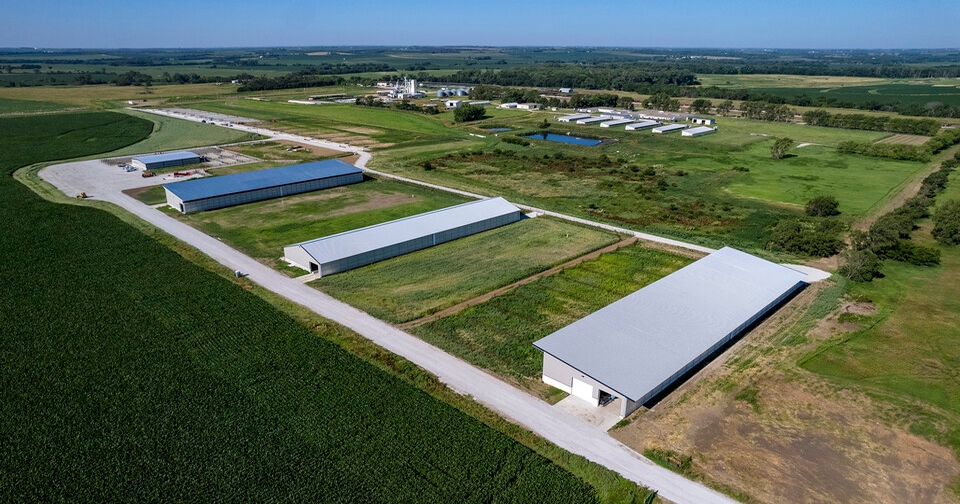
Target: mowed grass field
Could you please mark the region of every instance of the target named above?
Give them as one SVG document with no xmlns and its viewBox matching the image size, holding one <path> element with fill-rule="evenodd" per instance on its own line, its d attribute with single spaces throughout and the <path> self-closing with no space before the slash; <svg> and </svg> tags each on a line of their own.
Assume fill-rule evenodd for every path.
<svg viewBox="0 0 960 504">
<path fill-rule="evenodd" d="M 117 150 L 106 155 L 110 157 L 149 153 L 246 141 L 255 139 L 255 135 L 231 129 L 153 114 L 125 109 L 124 113 L 150 121 L 154 126 L 154 131 L 149 137 L 135 144 Z"/>
<path fill-rule="evenodd" d="M 328 134 L 346 134 L 372 138 L 378 143 L 394 145 L 426 144 L 458 140 L 469 136 L 464 132 L 447 128 L 440 120 L 419 113 L 346 105 L 304 105 L 276 102 L 235 99 L 225 102 L 211 102 L 192 104 L 191 108 L 255 118 L 268 121 L 267 126 L 273 129 L 291 130 L 313 136 L 320 136 Z"/>
<path fill-rule="evenodd" d="M 617 241 L 618 237 L 612 233 L 546 217 L 539 217 L 519 222 L 353 270 L 322 278 L 310 284 L 329 294 L 384 320 L 396 323 L 411 321 L 486 293 Z"/>
<path fill-rule="evenodd" d="M 102 210 L 47 202 L 9 176 L 0 180 L 0 217 L 6 225 L 0 253 L 17 260 L 0 261 L 3 332 L 0 341 L 0 493 L 4 501 L 224 500 L 350 502 L 447 502 L 463 500 L 515 502 L 596 502 L 595 490 L 536 453 L 403 381 L 351 355 L 327 340 L 345 330 L 324 322 L 309 330 L 241 286 L 191 263 L 156 240 Z M 0 119 L 0 140 L 4 154 L 0 167 L 6 173 L 29 163 L 114 150 L 149 135 L 151 123 L 112 112 Z"/>
<path fill-rule="evenodd" d="M 151 87 L 149 94 L 141 86 L 118 86 L 108 85 L 68 86 L 41 86 L 10 88 L 0 88 L 0 98 L 58 103 L 76 106 L 102 108 L 127 106 L 126 101 L 133 100 L 139 102 L 146 100 L 153 102 L 160 100 L 180 101 L 204 97 L 215 98 L 220 95 L 235 94 L 236 86 L 225 87 L 214 84 L 192 84 Z"/>
<path fill-rule="evenodd" d="M 812 198 L 821 195 L 831 195 L 838 198 L 841 212 L 850 217 L 862 216 L 885 202 L 919 171 L 925 168 L 927 164 L 838 154 L 835 149 L 814 145 L 792 150 L 790 157 L 774 161 L 769 155 L 769 141 L 748 148 L 742 157 L 743 163 L 750 171 L 741 175 L 726 187 L 731 193 L 745 197 L 762 199 L 774 203 L 786 203 L 800 207 Z"/>
<path fill-rule="evenodd" d="M 57 111 L 63 110 L 71 107 L 61 104 L 49 102 L 35 101 L 6 98 L 0 98 L 0 115 L 17 114 L 22 114 Z"/>
<path fill-rule="evenodd" d="M 414 334 L 446 351 L 494 372 L 511 378 L 538 380 L 542 371 L 542 353 L 531 346 L 533 342 L 691 263 L 694 259 L 636 244 L 621 248 L 553 275 L 519 287 L 507 293 L 453 315 L 412 329 Z"/>
<path fill-rule="evenodd" d="M 184 215 L 177 212 L 176 217 L 211 236 L 218 238 L 250 256 L 271 265 L 287 264 L 280 260 L 284 246 L 459 204 L 472 200 L 454 194 L 389 180 L 368 179 L 361 183 L 215 210 Z"/>
</svg>

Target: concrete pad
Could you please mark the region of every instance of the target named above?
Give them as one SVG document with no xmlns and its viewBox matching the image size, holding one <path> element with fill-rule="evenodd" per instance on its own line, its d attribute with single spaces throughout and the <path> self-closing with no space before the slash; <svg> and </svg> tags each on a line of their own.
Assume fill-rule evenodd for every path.
<svg viewBox="0 0 960 504">
<path fill-rule="evenodd" d="M 803 282 L 810 284 L 815 283 L 829 278 L 832 274 L 829 272 L 810 267 L 808 266 L 792 264 L 781 264 L 781 265 L 807 275 Z"/>
<path fill-rule="evenodd" d="M 618 399 L 602 407 L 596 407 L 577 397 L 571 395 L 562 400 L 552 407 L 563 410 L 605 431 L 608 430 L 621 420 L 619 415 L 620 407 L 620 400 Z"/>
</svg>

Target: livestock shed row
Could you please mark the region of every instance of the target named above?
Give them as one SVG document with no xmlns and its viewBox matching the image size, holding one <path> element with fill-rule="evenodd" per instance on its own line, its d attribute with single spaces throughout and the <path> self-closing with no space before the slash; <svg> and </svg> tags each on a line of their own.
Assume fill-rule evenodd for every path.
<svg viewBox="0 0 960 504">
<path fill-rule="evenodd" d="M 625 417 L 665 390 L 747 328 L 768 314 L 805 285 L 805 274 L 733 249 L 725 247 L 533 343 L 543 353 L 543 381 L 597 406 L 600 402 L 620 398 L 620 417 Z"/>
<path fill-rule="evenodd" d="M 281 167 L 178 182 L 164 185 L 168 205 L 184 213 L 209 210 L 355 183 L 364 181 L 361 169 L 336 159 Z"/>
<path fill-rule="evenodd" d="M 135 167 L 141 170 L 152 170 L 201 163 L 201 156 L 189 151 L 178 151 L 160 154 L 139 156 L 132 158 L 131 164 Z"/>
<path fill-rule="evenodd" d="M 525 217 L 522 211 L 501 197 L 476 201 L 362 228 L 284 247 L 284 258 L 292 265 L 323 276 L 349 270 L 519 221 Z"/>
</svg>

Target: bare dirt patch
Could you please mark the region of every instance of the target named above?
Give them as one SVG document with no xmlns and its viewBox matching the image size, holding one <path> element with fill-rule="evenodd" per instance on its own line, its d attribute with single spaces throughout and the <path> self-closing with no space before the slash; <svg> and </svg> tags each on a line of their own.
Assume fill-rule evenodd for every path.
<svg viewBox="0 0 960 504">
<path fill-rule="evenodd" d="M 632 424 L 610 433 L 633 449 L 662 448 L 693 457 L 694 471 L 712 484 L 730 489 L 749 502 L 848 502 L 852 503 L 905 502 L 955 503 L 957 497 L 947 488 L 960 475 L 960 466 L 953 451 L 880 420 L 889 406 L 875 402 L 865 395 L 830 383 L 795 366 L 798 358 L 823 340 L 795 346 L 782 346 L 783 332 L 797 322 L 825 285 L 818 284 L 810 287 L 652 410 L 642 412 Z M 848 300 L 823 324 L 808 335 L 822 338 L 838 336 L 832 331 L 850 329 L 849 324 L 836 322 L 840 313 L 869 313 L 873 304 Z"/>
<path fill-rule="evenodd" d="M 890 144 L 917 145 L 921 145 L 931 139 L 927 136 L 903 134 L 896 134 L 877 141 L 876 143 Z"/>
</svg>

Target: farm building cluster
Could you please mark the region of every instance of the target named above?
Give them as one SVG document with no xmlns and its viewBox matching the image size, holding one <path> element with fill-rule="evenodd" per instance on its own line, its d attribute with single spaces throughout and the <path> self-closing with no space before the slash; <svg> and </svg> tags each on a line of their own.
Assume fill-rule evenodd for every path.
<svg viewBox="0 0 960 504">
<path fill-rule="evenodd" d="M 662 134 L 679 131 L 686 137 L 694 137 L 716 132 L 715 120 L 711 118 L 689 117 L 667 113 L 647 111 L 635 112 L 631 111 L 600 108 L 588 113 L 583 112 L 559 117 L 557 121 L 563 123 L 574 123 L 580 125 L 589 125 L 599 123 L 600 127 L 607 128 L 623 126 L 626 131 L 634 131 L 650 129 L 653 134 Z M 692 124 L 701 126 L 690 128 L 687 123 L 678 121 L 688 121 Z M 601 115 L 593 115 L 597 113 Z"/>
</svg>

